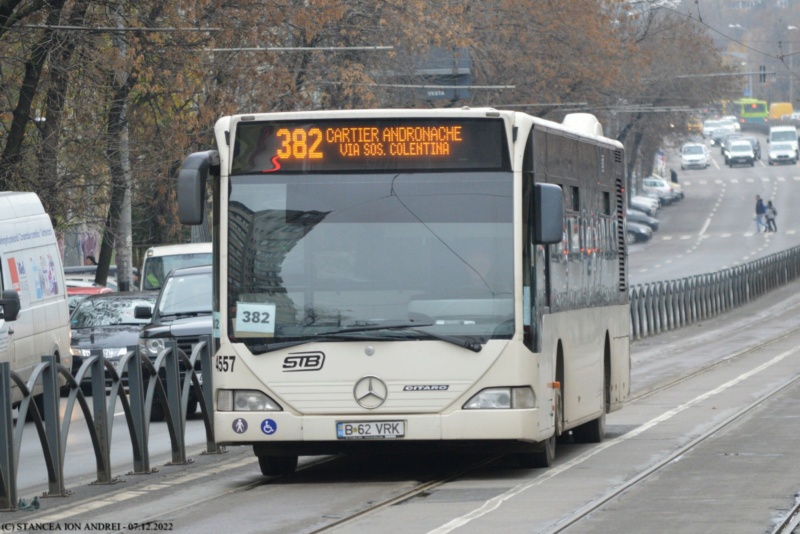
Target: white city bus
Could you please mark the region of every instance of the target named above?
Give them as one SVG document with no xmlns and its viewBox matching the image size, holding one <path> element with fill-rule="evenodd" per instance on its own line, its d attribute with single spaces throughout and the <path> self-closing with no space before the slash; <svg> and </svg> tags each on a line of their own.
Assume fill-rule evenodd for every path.
<svg viewBox="0 0 800 534">
<path fill-rule="evenodd" d="M 514 112 L 489 109 L 432 110 L 373 110 L 258 114 L 223 117 L 215 125 L 217 149 L 188 156 L 179 175 L 179 218 L 188 225 L 202 222 L 207 179 L 213 195 L 215 350 L 213 375 L 215 440 L 223 445 L 252 445 L 264 475 L 293 472 L 299 455 L 441 447 L 514 453 L 522 467 L 551 466 L 558 436 L 570 430 L 577 441 L 594 442 L 603 440 L 606 413 L 620 409 L 630 390 L 629 305 L 626 289 L 623 145 L 604 136 L 593 115 L 571 115 L 561 124 Z"/>
</svg>

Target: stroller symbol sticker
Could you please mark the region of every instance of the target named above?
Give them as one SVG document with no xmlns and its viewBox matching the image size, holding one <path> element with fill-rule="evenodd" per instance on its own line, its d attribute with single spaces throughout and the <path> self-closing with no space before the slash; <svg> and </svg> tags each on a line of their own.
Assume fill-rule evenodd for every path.
<svg viewBox="0 0 800 534">
<path fill-rule="evenodd" d="M 238 434 L 242 434 L 246 432 L 248 428 L 248 422 L 242 418 L 237 418 L 232 424 L 233 431 Z"/>
<path fill-rule="evenodd" d="M 269 435 L 274 434 L 277 430 L 277 425 L 275 421 L 271 419 L 265 419 L 261 424 L 261 429 L 264 434 Z"/>
</svg>

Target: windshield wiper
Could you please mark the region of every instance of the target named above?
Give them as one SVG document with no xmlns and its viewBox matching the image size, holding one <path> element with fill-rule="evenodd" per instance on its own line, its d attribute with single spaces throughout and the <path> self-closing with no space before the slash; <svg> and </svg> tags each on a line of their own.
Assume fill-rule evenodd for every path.
<svg viewBox="0 0 800 534">
<path fill-rule="evenodd" d="M 311 337 L 298 340 L 251 346 L 250 350 L 255 354 L 259 354 L 313 342 L 336 340 L 360 340 L 361 337 L 347 336 L 342 335 L 383 330 L 401 330 L 453 344 L 478 353 L 482 350 L 482 344 L 474 339 L 454 336 L 436 334 L 417 329 L 424 327 L 433 326 L 433 322 L 386 322 L 381 324 L 371 323 L 347 327 L 337 330 L 316 334 Z"/>
</svg>

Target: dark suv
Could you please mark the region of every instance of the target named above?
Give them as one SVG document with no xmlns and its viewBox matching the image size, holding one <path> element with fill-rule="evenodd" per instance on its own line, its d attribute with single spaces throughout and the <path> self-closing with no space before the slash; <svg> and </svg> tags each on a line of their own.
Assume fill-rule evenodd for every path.
<svg viewBox="0 0 800 534">
<path fill-rule="evenodd" d="M 154 361 L 166 345 L 166 340 L 175 339 L 180 350 L 190 357 L 194 346 L 200 340 L 200 336 L 211 335 L 213 323 L 212 312 L 212 269 L 210 265 L 177 269 L 169 273 L 163 284 L 153 309 L 146 307 L 136 307 L 136 318 L 151 318 L 151 323 L 141 330 L 138 343 L 140 354 L 144 354 Z M 187 415 L 193 414 L 197 410 L 198 400 L 192 387 L 187 408 Z M 152 420 L 163 420 L 163 411 L 154 403 Z M 200 371 L 200 363 L 199 358 L 194 369 Z M 160 376 L 164 376 L 163 369 Z"/>
</svg>

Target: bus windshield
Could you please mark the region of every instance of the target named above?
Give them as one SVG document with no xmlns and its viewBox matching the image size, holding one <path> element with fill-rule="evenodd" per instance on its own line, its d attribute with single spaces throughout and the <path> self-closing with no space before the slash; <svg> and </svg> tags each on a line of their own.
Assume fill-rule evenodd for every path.
<svg viewBox="0 0 800 534">
<path fill-rule="evenodd" d="M 363 337 L 386 339 L 411 339 L 414 332 L 379 328 L 375 326 L 417 321 L 421 330 L 434 335 L 476 336 L 482 339 L 509 339 L 513 330 L 513 228 L 512 173 L 507 171 L 417 173 L 245 175 L 231 177 L 229 209 L 228 303 L 232 310 L 229 329 L 231 340 L 257 346 L 308 339 L 346 329 L 351 332 L 364 325 Z"/>
</svg>

